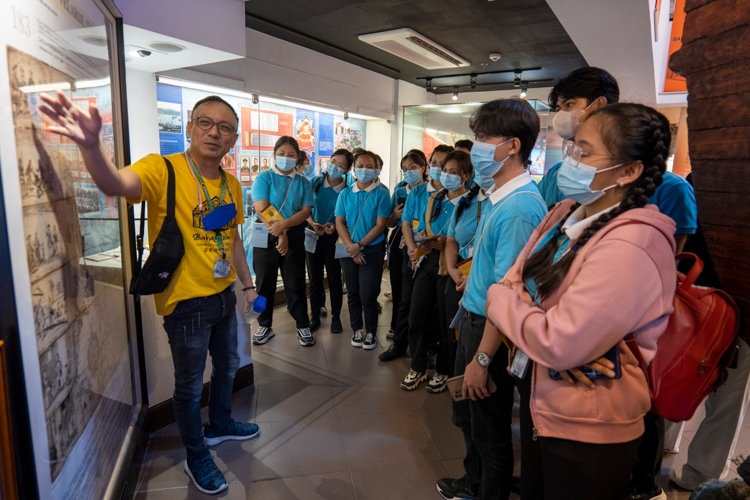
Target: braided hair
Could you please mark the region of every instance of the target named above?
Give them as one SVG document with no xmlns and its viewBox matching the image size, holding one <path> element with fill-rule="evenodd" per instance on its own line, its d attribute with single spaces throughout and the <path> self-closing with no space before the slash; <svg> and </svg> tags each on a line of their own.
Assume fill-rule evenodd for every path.
<svg viewBox="0 0 750 500">
<path fill-rule="evenodd" d="M 552 238 L 525 261 L 522 273 L 523 280 L 534 279 L 538 288 L 538 294 L 542 299 L 550 296 L 560 285 L 570 268 L 575 258 L 577 250 L 581 248 L 601 229 L 614 219 L 631 209 L 644 207 L 662 181 L 662 177 L 665 172 L 671 138 L 668 119 L 654 109 L 640 104 L 626 103 L 617 103 L 593 112 L 590 118 L 595 117 L 600 123 L 602 140 L 617 161 L 624 164 L 641 162 L 644 168 L 639 178 L 628 186 L 624 198 L 616 208 L 603 214 L 590 225 L 570 246 L 570 250 L 555 263 L 554 258 L 558 248 L 558 242 L 563 233 L 562 228 L 565 222 L 581 204 L 575 204 L 567 215 L 558 225 Z"/>
</svg>

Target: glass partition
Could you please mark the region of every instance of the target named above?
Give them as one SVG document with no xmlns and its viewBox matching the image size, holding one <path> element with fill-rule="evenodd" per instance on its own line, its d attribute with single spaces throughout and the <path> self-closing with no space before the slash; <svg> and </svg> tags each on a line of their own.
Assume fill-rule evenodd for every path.
<svg viewBox="0 0 750 500">
<path fill-rule="evenodd" d="M 429 157 L 434 148 L 441 144 L 453 145 L 458 141 L 464 139 L 474 140 L 474 135 L 469 126 L 469 121 L 473 113 L 485 103 L 480 102 L 458 103 L 404 106 L 402 155 L 411 149 L 420 149 Z M 537 182 L 550 168 L 561 160 L 561 140 L 551 127 L 549 106 L 538 100 L 528 100 L 539 115 L 541 124 L 539 137 L 532 153 L 530 172 Z"/>
</svg>

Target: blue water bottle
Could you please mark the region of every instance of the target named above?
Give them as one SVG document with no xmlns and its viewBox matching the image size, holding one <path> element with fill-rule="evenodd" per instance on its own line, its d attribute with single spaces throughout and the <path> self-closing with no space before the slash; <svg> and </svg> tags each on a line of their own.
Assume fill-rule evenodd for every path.
<svg viewBox="0 0 750 500">
<path fill-rule="evenodd" d="M 259 316 L 265 309 L 267 304 L 267 299 L 262 296 L 258 296 L 253 303 L 252 308 L 249 312 L 245 313 L 245 320 L 247 324 L 252 324 Z"/>
</svg>

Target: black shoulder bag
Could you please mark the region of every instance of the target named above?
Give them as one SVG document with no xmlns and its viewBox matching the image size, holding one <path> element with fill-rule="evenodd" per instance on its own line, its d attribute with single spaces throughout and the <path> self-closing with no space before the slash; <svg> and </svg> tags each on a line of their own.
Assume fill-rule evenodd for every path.
<svg viewBox="0 0 750 500">
<path fill-rule="evenodd" d="M 140 233 L 137 238 L 137 248 L 139 253 L 138 262 L 140 270 L 131 280 L 130 293 L 136 296 L 136 300 L 142 295 L 150 295 L 162 292 L 167 288 L 174 273 L 182 260 L 185 252 L 183 238 L 175 217 L 175 174 L 172 165 L 168 159 L 164 158 L 167 166 L 168 176 L 167 203 L 167 212 L 158 235 L 150 250 L 150 254 L 145 264 L 141 267 L 143 255 L 143 240 L 146 206 L 145 200 L 141 205 Z"/>
</svg>

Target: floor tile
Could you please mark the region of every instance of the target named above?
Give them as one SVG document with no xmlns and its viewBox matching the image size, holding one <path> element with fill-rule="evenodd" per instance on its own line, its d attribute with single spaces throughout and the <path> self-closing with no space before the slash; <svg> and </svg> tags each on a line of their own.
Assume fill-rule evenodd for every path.
<svg viewBox="0 0 750 500">
<path fill-rule="evenodd" d="M 334 397 L 331 387 L 324 382 L 320 386 L 313 382 L 298 379 L 294 380 L 272 382 L 258 386 L 257 411 L 254 419 L 256 423 L 280 421 L 296 421 L 301 420 L 311 415 L 315 415 L 322 418 L 329 417 L 336 418 Z"/>
<path fill-rule="evenodd" d="M 410 464 L 374 469 L 366 468 L 353 470 L 352 475 L 355 492 L 358 500 L 371 500 L 387 498 L 400 498 L 412 500 L 434 500 L 440 497 L 436 490 L 436 484 L 437 480 L 449 474 L 442 461 L 433 462 L 425 460 L 420 460 Z"/>
<path fill-rule="evenodd" d="M 424 460 L 432 462 L 440 460 L 440 455 L 415 410 L 411 411 L 371 414 L 341 420 L 342 434 L 346 453 L 352 468 L 368 469 L 415 463 Z"/>
<path fill-rule="evenodd" d="M 453 409 L 449 408 L 421 410 L 417 412 L 422 422 L 425 426 L 443 460 L 454 459 L 461 459 L 465 456 L 466 450 L 465 443 L 462 431 L 451 422 L 452 410 Z"/>
<path fill-rule="evenodd" d="M 393 373 L 366 377 L 357 380 L 360 384 L 354 391 L 343 393 L 336 397 L 336 407 L 339 418 L 343 420 L 360 415 L 372 413 L 380 413 L 398 411 L 406 411 L 414 409 L 411 400 L 410 394 L 400 388 L 400 382 Z"/>
</svg>

